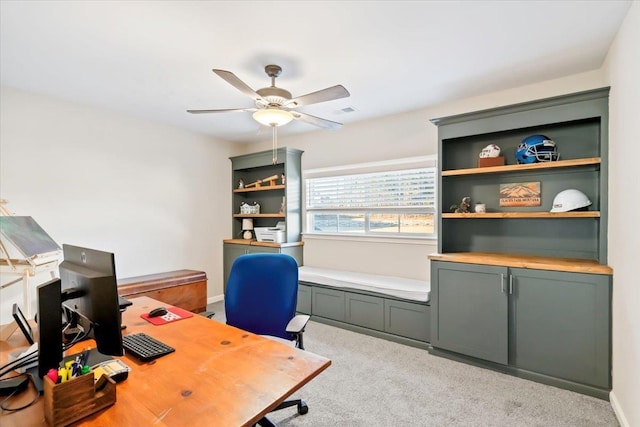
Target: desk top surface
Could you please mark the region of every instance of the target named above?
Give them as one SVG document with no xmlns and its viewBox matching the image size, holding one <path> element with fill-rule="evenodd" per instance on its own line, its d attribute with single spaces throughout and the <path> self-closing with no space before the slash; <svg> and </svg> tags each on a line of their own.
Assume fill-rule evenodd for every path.
<svg viewBox="0 0 640 427">
<path fill-rule="evenodd" d="M 131 299 L 134 304 L 123 313 L 123 322 L 127 327 L 124 333 L 143 332 L 175 348 L 175 352 L 145 364 L 130 356 L 120 358 L 132 368 L 128 379 L 117 385 L 116 404 L 82 420 L 78 425 L 89 426 L 138 425 L 177 426 L 212 425 L 237 426 L 251 425 L 332 364 L 329 359 L 196 315 L 190 318 L 158 326 L 145 321 L 140 315 L 165 304 L 147 297 Z M 15 413 L 1 413 L 0 423 L 3 427 L 20 426 L 45 426 L 42 397 L 36 405 Z M 16 332 L 7 343 L 0 343 L 1 363 L 6 363 L 8 351 L 27 346 L 26 339 Z M 88 346 L 86 341 L 70 349 L 69 354 L 80 352 Z M 32 399 L 31 390 L 23 396 L 25 401 Z"/>
</svg>

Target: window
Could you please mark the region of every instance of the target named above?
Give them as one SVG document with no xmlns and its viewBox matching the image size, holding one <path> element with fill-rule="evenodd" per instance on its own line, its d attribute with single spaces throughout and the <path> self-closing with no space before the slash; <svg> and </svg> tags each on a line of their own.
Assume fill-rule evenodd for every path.
<svg viewBox="0 0 640 427">
<path fill-rule="evenodd" d="M 369 235 L 396 237 L 412 236 L 417 237 L 435 237 L 435 208 L 436 172 L 435 165 L 428 167 L 415 167 L 415 158 L 412 167 L 403 169 L 397 164 L 389 164 L 385 170 L 378 170 L 374 172 L 338 174 L 346 169 L 351 172 L 364 169 L 357 166 L 342 168 L 327 176 L 326 170 L 318 177 L 306 177 L 306 233 L 313 234 Z"/>
</svg>

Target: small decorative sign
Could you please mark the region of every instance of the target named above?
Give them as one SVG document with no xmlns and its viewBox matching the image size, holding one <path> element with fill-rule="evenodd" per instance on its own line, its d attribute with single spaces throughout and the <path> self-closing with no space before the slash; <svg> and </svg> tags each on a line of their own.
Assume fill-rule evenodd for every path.
<svg viewBox="0 0 640 427">
<path fill-rule="evenodd" d="M 522 183 L 516 183 L 500 184 L 500 207 L 506 207 L 541 206 L 541 197 L 540 182 L 524 182 Z"/>
</svg>

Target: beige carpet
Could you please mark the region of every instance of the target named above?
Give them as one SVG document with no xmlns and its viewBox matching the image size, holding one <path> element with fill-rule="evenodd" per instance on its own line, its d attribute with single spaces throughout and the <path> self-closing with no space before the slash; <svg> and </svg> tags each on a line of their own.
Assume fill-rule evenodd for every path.
<svg viewBox="0 0 640 427">
<path fill-rule="evenodd" d="M 305 336 L 305 349 L 332 359 L 332 365 L 293 396 L 305 399 L 310 409 L 308 414 L 299 417 L 294 406 L 272 414 L 269 418 L 282 427 L 307 426 L 319 427 L 328 426 L 569 426 L 619 426 L 609 402 L 568 391 L 430 355 L 427 351 L 348 331 L 312 321 L 308 324 Z M 215 319 L 224 321 L 223 304 L 219 303 L 209 307 L 217 311 Z"/>
</svg>

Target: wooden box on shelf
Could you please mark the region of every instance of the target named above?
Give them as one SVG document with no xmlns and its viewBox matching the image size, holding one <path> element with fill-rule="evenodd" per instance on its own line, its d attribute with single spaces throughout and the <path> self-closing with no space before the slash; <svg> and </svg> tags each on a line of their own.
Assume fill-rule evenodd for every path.
<svg viewBox="0 0 640 427">
<path fill-rule="evenodd" d="M 503 156 L 497 156 L 499 157 L 494 157 L 478 158 L 478 167 L 480 168 L 482 167 L 501 166 L 505 165 L 505 161 Z"/>
<path fill-rule="evenodd" d="M 94 385 L 94 374 L 86 374 L 60 384 L 56 384 L 46 376 L 43 378 L 44 388 L 45 419 L 50 427 L 66 426 L 116 403 L 116 385 L 113 380 L 103 375 Z"/>
</svg>

